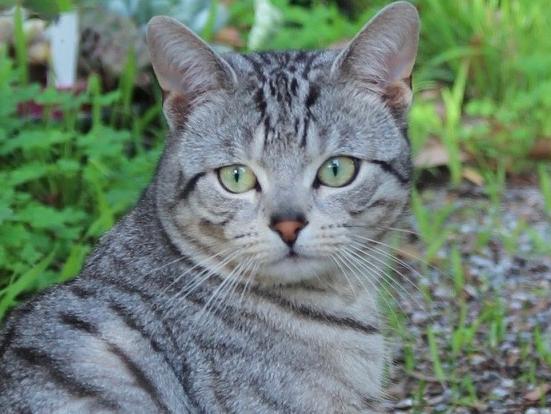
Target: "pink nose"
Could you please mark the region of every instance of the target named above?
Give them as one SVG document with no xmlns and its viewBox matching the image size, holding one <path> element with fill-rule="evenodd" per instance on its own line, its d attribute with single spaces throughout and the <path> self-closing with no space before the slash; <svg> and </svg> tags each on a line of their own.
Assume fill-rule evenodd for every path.
<svg viewBox="0 0 551 414">
<path fill-rule="evenodd" d="M 285 243 L 292 245 L 296 240 L 301 229 L 305 226 L 305 222 L 290 220 L 284 220 L 276 223 L 272 226 L 273 230 L 277 232 Z"/>
</svg>

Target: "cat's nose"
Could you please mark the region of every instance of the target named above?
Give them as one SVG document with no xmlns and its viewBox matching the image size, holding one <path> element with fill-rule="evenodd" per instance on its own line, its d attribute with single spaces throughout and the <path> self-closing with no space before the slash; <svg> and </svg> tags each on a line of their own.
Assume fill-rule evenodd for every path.
<svg viewBox="0 0 551 414">
<path fill-rule="evenodd" d="M 301 229 L 304 228 L 307 223 L 304 218 L 300 217 L 301 218 L 287 219 L 281 219 L 272 221 L 271 229 L 278 233 L 281 238 L 284 242 L 290 246 L 292 246 L 296 240 Z"/>
</svg>

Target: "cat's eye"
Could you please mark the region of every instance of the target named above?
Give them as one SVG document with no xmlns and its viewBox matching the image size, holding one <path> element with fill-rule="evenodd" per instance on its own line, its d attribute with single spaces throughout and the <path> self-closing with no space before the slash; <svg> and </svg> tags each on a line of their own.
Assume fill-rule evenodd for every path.
<svg viewBox="0 0 551 414">
<path fill-rule="evenodd" d="M 318 171 L 317 178 L 321 184 L 331 187 L 342 187 L 352 182 L 356 176 L 358 165 L 358 161 L 354 158 L 343 156 L 331 158 L 329 160 L 325 161 Z"/>
<path fill-rule="evenodd" d="M 257 182 L 256 177 L 252 171 L 246 166 L 237 164 L 220 168 L 218 171 L 218 178 L 223 187 L 230 192 L 235 193 L 243 193 L 256 187 Z"/>
</svg>

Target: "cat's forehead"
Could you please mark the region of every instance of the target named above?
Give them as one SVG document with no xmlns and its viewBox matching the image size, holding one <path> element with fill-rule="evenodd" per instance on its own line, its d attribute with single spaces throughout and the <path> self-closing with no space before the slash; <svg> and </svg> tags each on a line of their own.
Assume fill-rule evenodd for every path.
<svg viewBox="0 0 551 414">
<path fill-rule="evenodd" d="M 255 120 L 255 145 L 263 147 L 265 157 L 281 155 L 281 152 L 287 152 L 289 156 L 299 155 L 302 160 L 313 143 L 307 141 L 314 136 L 317 120 L 312 110 L 318 100 L 327 80 L 329 71 L 335 52 L 288 51 L 286 52 L 270 52 L 230 56 L 229 61 L 236 70 L 242 84 L 240 100 L 249 101 Z M 314 147 L 319 147 L 318 142 Z"/>
<path fill-rule="evenodd" d="M 307 81 L 315 78 L 319 70 L 325 71 L 337 54 L 337 51 L 328 50 L 316 51 L 308 51 L 293 50 L 289 51 L 276 51 L 241 54 L 233 53 L 224 55 L 224 57 L 231 65 L 239 75 L 251 75 L 261 83 L 271 82 L 283 79 L 296 82 Z"/>
</svg>

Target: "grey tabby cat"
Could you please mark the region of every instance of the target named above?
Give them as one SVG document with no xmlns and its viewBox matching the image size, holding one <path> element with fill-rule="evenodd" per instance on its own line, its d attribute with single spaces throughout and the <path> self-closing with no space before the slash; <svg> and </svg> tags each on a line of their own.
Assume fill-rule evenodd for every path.
<svg viewBox="0 0 551 414">
<path fill-rule="evenodd" d="M 407 205 L 411 174 L 411 166 L 405 119 L 411 99 L 410 77 L 417 49 L 419 25 L 417 10 L 405 1 L 386 6 L 342 51 L 294 51 L 220 55 L 171 17 L 152 18 L 147 36 L 154 69 L 165 95 L 163 108 L 171 130 L 155 176 L 134 209 L 102 238 L 77 280 L 52 288 L 10 313 L 0 337 L 0 412 L 9 413 L 379 413 L 387 354 L 375 302 L 382 263 L 363 254 L 378 242 Z"/>
</svg>

